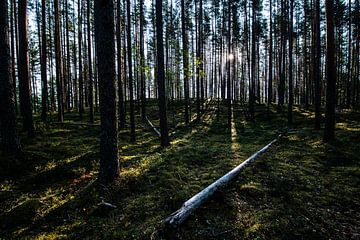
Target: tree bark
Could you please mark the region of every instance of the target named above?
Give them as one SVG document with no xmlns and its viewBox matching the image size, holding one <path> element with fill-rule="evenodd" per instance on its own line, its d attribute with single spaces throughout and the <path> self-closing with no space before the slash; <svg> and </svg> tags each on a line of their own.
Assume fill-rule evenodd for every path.
<svg viewBox="0 0 360 240">
<path fill-rule="evenodd" d="M 144 0 L 140 0 L 139 4 L 140 10 L 140 87 L 141 107 L 141 115 L 143 120 L 145 120 L 146 114 L 146 95 L 145 88 L 146 90 L 145 77 L 145 64 L 144 45 L 144 5 Z"/>
<path fill-rule="evenodd" d="M 121 42 L 121 13 L 121 0 L 117 0 L 117 24 L 116 28 L 117 30 L 116 36 L 117 44 L 117 57 L 118 87 L 118 100 L 119 120 L 119 128 L 122 129 L 125 127 L 125 122 L 126 122 L 125 118 L 124 99 L 123 87 L 122 74 L 123 74 L 122 69 L 122 58 L 121 53 L 122 49 Z"/>
<path fill-rule="evenodd" d="M 293 3 L 294 5 L 293 0 L 290 0 L 290 14 L 289 33 L 289 91 L 288 110 L 288 123 L 291 124 L 293 123 L 293 114 L 292 110 L 293 106 Z"/>
<path fill-rule="evenodd" d="M 320 129 L 321 125 L 321 86 L 320 81 L 321 81 L 320 77 L 321 67 L 321 55 L 320 34 L 320 0 L 315 0 L 315 9 L 314 30 L 314 39 L 315 45 L 313 51 L 314 51 L 313 68 L 314 85 L 315 89 L 314 88 L 315 98 L 315 129 Z"/>
<path fill-rule="evenodd" d="M 31 98 L 30 80 L 29 71 L 29 62 L 28 41 L 27 18 L 27 0 L 19 0 L 18 5 L 19 43 L 19 52 L 18 69 L 19 85 L 20 107 L 21 112 L 23 119 L 23 129 L 28 132 L 29 137 L 34 137 L 34 126 L 32 113 Z"/>
<path fill-rule="evenodd" d="M 268 110 L 270 110 L 270 108 L 272 101 L 272 72 L 273 74 L 272 65 L 272 52 L 273 48 L 272 27 L 272 0 L 270 0 L 269 7 L 270 5 L 270 21 L 269 26 L 270 24 L 269 41 L 269 67 L 268 72 L 269 70 L 268 77 Z"/>
<path fill-rule="evenodd" d="M 63 94 L 62 63 L 61 45 L 60 40 L 60 29 L 59 8 L 59 4 L 58 0 L 54 0 L 55 16 L 55 47 L 56 75 L 57 90 L 58 112 L 58 121 L 61 122 L 63 121 L 63 110 L 64 112 L 63 105 L 64 103 Z"/>
<path fill-rule="evenodd" d="M 185 8 L 185 0 L 181 0 L 181 12 L 182 36 L 183 52 L 182 50 L 183 58 L 183 62 L 184 82 L 184 88 L 185 108 L 185 116 L 184 114 L 185 119 L 185 123 L 188 124 L 190 120 L 189 119 L 189 75 L 190 71 L 189 67 L 189 57 L 188 59 L 189 53 L 188 38 L 186 26 L 187 26 L 187 12 Z"/>
<path fill-rule="evenodd" d="M 89 113 L 89 119 L 90 123 L 94 123 L 94 108 L 93 91 L 93 87 L 92 68 L 92 59 L 91 48 L 92 50 L 91 43 L 91 28 L 90 20 L 91 6 L 91 2 L 92 1 L 88 0 L 87 5 L 87 28 L 88 56 L 88 93 Z"/>
<path fill-rule="evenodd" d="M 324 136 L 324 141 L 327 142 L 333 141 L 335 138 L 335 117 L 336 95 L 336 77 L 335 54 L 334 29 L 334 11 L 333 0 L 325 0 L 326 16 L 326 75 L 327 80 L 326 97 L 325 125 Z"/>
<path fill-rule="evenodd" d="M 162 0 L 156 0 L 156 25 L 157 47 L 157 80 L 158 84 L 159 112 L 160 122 L 161 142 L 161 146 L 165 147 L 170 145 L 169 137 L 168 137 L 167 114 L 166 104 L 165 83 L 164 58 L 163 34 L 163 28 L 162 5 Z"/>
<path fill-rule="evenodd" d="M 14 87 L 10 71 L 11 67 L 11 61 L 9 41 L 8 34 L 8 1 L 0 1 L 0 103 L 0 120 L 1 148 L 4 154 L 15 154 L 22 150 L 21 148 L 17 133 L 16 126 L 15 99 L 14 91 L 13 87 Z"/>
<path fill-rule="evenodd" d="M 127 4 L 127 46 L 128 66 L 128 72 L 129 76 L 128 81 L 129 86 L 130 102 L 130 137 L 132 142 L 135 142 L 136 137 L 135 134 L 135 122 L 134 103 L 133 84 L 132 63 L 132 53 L 131 36 L 132 32 L 131 31 L 131 17 L 130 4 L 130 0 L 126 0 Z"/>
<path fill-rule="evenodd" d="M 115 54 L 114 31 L 114 5 L 112 0 L 94 0 L 95 26 L 95 36 L 96 50 L 99 66 L 98 70 L 99 80 L 100 102 L 100 117 L 101 123 L 100 146 L 100 159 L 99 182 L 108 183 L 113 181 L 119 173 L 117 129 L 116 100 L 115 77 Z"/>
<path fill-rule="evenodd" d="M 82 54 L 82 12 L 81 10 L 83 6 L 82 1 L 84 0 L 78 0 L 78 41 L 79 61 L 79 111 L 80 119 L 82 119 L 84 111 L 84 94 L 83 83 L 84 85 L 83 78 L 83 73 Z"/>
<path fill-rule="evenodd" d="M 46 0 L 42 0 L 42 28 L 41 26 L 42 34 L 42 43 L 41 48 L 42 46 L 41 57 L 41 71 L 42 91 L 42 104 L 41 119 L 46 122 L 47 114 L 47 98 L 48 94 L 47 81 L 47 56 L 46 27 Z"/>
</svg>

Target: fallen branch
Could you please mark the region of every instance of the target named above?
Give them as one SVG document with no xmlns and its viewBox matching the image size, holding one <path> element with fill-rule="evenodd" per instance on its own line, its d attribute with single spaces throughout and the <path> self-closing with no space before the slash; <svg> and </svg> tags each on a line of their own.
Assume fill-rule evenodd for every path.
<svg viewBox="0 0 360 240">
<path fill-rule="evenodd" d="M 148 123 L 156 133 L 159 137 L 161 137 L 161 133 L 159 131 L 152 123 L 148 118 L 146 115 L 145 118 L 146 119 Z"/>
<path fill-rule="evenodd" d="M 165 220 L 165 224 L 169 227 L 175 228 L 181 225 L 182 222 L 193 212 L 206 200 L 216 191 L 222 186 L 228 183 L 238 175 L 242 169 L 246 167 L 249 163 L 256 159 L 257 157 L 263 153 L 274 143 L 278 140 L 281 135 L 279 136 L 253 155 L 232 170 L 195 195 L 184 203 L 182 207 L 178 210 L 173 213 Z"/>
</svg>

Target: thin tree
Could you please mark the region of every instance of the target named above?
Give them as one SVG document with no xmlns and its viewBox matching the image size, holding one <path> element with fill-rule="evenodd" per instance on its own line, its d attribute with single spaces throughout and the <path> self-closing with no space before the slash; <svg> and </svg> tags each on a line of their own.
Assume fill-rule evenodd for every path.
<svg viewBox="0 0 360 240">
<path fill-rule="evenodd" d="M 181 0 L 181 16 L 182 32 L 182 36 L 183 52 L 182 50 L 183 57 L 183 61 L 184 81 L 184 87 L 185 107 L 185 123 L 188 124 L 189 122 L 189 71 L 189 53 L 188 38 L 186 26 L 187 26 L 187 12 L 185 8 L 185 0 Z"/>
<path fill-rule="evenodd" d="M 72 82 L 71 65 L 70 46 L 69 27 L 69 13 L 68 0 L 66 0 L 65 3 L 65 9 L 66 7 L 65 14 L 65 28 L 66 48 L 66 67 L 67 71 L 66 72 L 66 76 L 67 88 L 65 89 L 66 95 L 66 107 L 68 111 L 69 112 L 70 112 L 72 104 L 73 97 L 72 90 Z"/>
<path fill-rule="evenodd" d="M 119 173 L 117 129 L 116 100 L 115 77 L 115 54 L 114 31 L 114 7 L 113 0 L 95 0 L 94 8 L 95 18 L 95 33 L 96 51 L 99 65 L 98 72 L 100 99 L 100 117 L 101 123 L 100 146 L 100 160 L 99 181 L 105 183 L 112 182 Z"/>
<path fill-rule="evenodd" d="M 320 81 L 321 81 L 320 77 L 321 67 L 321 59 L 320 26 L 320 0 L 315 0 L 315 9 L 314 30 L 314 37 L 315 45 L 313 50 L 314 52 L 313 57 L 314 55 L 313 62 L 313 71 L 315 92 L 315 129 L 320 129 L 321 125 L 321 86 Z"/>
<path fill-rule="evenodd" d="M 125 117 L 124 100 L 123 88 L 122 73 L 122 61 L 121 53 L 122 49 L 121 42 L 121 13 L 121 0 L 117 0 L 117 21 L 116 28 L 117 34 L 116 32 L 117 50 L 117 58 L 118 88 L 118 100 L 119 120 L 119 128 L 122 129 L 125 127 L 125 123 L 126 121 Z"/>
<path fill-rule="evenodd" d="M 42 104 L 41 119 L 46 122 L 47 114 L 47 100 L 48 96 L 47 79 L 47 59 L 46 28 L 46 0 L 42 0 L 42 24 L 41 28 L 42 34 L 41 32 L 42 39 L 42 43 L 41 48 L 42 46 L 41 57 L 41 71 L 42 91 Z"/>
<path fill-rule="evenodd" d="M 18 69 L 19 85 L 20 107 L 21 112 L 23 119 L 23 130 L 27 131 L 28 135 L 33 138 L 34 134 L 34 126 L 32 112 L 31 97 L 30 88 L 29 65 L 28 38 L 27 23 L 27 0 L 19 0 L 18 5 L 18 20 L 19 28 L 18 26 L 19 34 L 19 52 Z"/>
<path fill-rule="evenodd" d="M 256 29 L 256 6 L 257 0 L 252 1 L 252 27 L 251 48 L 251 77 L 249 87 L 249 105 L 250 115 L 251 121 L 255 121 L 255 111 L 254 107 L 255 103 L 255 83 L 256 53 L 256 34 L 257 36 Z"/>
<path fill-rule="evenodd" d="M 231 7 L 232 1 L 230 0 L 228 2 L 228 46 L 228 52 L 227 56 L 228 60 L 227 82 L 227 95 L 228 115 L 228 128 L 231 129 L 232 114 L 231 103 L 232 99 L 231 98 L 231 61 L 232 61 L 234 57 L 231 51 L 232 51 L 231 36 Z"/>
<path fill-rule="evenodd" d="M 130 96 L 130 137 L 132 142 L 134 142 L 136 138 L 135 133 L 135 123 L 134 102 L 133 86 L 132 65 L 132 53 L 131 34 L 132 34 L 131 29 L 131 17 L 130 4 L 130 0 L 126 0 L 127 10 L 127 46 L 128 66 L 128 72 L 129 76 L 128 80 Z"/>
<path fill-rule="evenodd" d="M 141 115 L 143 120 L 145 120 L 146 112 L 146 98 L 145 91 L 146 87 L 145 82 L 145 65 L 144 46 L 144 8 L 144 0 L 140 0 L 139 4 L 140 10 L 140 87 L 141 107 Z"/>
<path fill-rule="evenodd" d="M 335 53 L 334 26 L 334 9 L 333 0 L 325 0 L 326 18 L 326 77 L 327 81 L 326 90 L 326 98 L 325 125 L 324 136 L 323 141 L 328 142 L 335 140 L 335 117 L 336 95 L 336 76 Z"/>
<path fill-rule="evenodd" d="M 89 113 L 89 119 L 90 123 L 93 123 L 94 121 L 94 113 L 93 94 L 93 87 L 92 68 L 92 59 L 91 48 L 92 50 L 91 43 L 91 29 L 90 18 L 91 6 L 91 2 L 92 1 L 88 0 L 87 5 L 87 39 L 88 45 L 87 43 L 88 51 L 88 93 Z"/>
<path fill-rule="evenodd" d="M 64 113 L 63 104 L 64 104 L 63 95 L 62 63 L 62 58 L 60 40 L 60 29 L 59 8 L 59 2 L 60 1 L 56 0 L 54 1 L 55 17 L 55 51 L 56 71 L 57 94 L 58 108 L 58 121 L 61 122 L 63 121 L 63 111 Z"/>
<path fill-rule="evenodd" d="M 290 0 L 290 13 L 289 32 L 289 87 L 288 85 L 289 89 L 288 110 L 288 123 L 291 124 L 293 123 L 293 113 L 292 111 L 294 98 L 293 93 L 293 4 L 294 6 L 293 0 Z"/>
<path fill-rule="evenodd" d="M 16 115 L 18 114 L 18 110 L 16 87 L 16 78 L 15 59 L 15 51 L 17 55 L 18 54 L 17 37 L 17 33 L 16 29 L 17 29 L 16 22 L 16 6 L 15 0 L 11 0 L 10 3 L 10 15 L 11 13 L 10 22 L 10 30 L 11 50 L 11 72 L 13 84 L 13 88 L 15 101 L 15 111 Z M 14 30 L 15 30 L 16 32 L 14 34 Z M 14 28 L 14 24 L 15 25 L 15 29 Z M 13 38 L 15 37 L 16 39 Z"/>
<path fill-rule="evenodd" d="M 352 47 L 351 49 L 352 41 L 352 24 L 351 5 L 351 0 L 347 1 L 349 2 L 348 7 L 349 5 L 348 16 L 348 39 L 348 50 L 347 48 L 348 53 L 347 70 L 347 78 L 346 89 L 347 87 L 346 94 L 346 106 L 350 108 L 351 100 L 351 61 Z"/>
<path fill-rule="evenodd" d="M 82 11 L 81 11 L 83 3 L 82 5 L 82 1 L 84 0 L 78 0 L 78 41 L 79 61 L 79 112 L 80 118 L 81 120 L 84 112 L 84 96 L 83 87 L 84 83 L 83 78 L 83 73 L 82 54 Z"/>
<path fill-rule="evenodd" d="M 198 25 L 198 40 L 197 44 L 196 63 L 197 66 L 196 71 L 196 101 L 197 117 L 197 121 L 200 121 L 200 110 L 201 105 L 200 100 L 200 91 L 201 91 L 200 87 L 200 83 L 202 76 L 202 27 L 202 18 L 203 12 L 202 5 L 203 7 L 203 2 L 204 1 L 200 0 L 199 13 L 197 27 Z"/>
<path fill-rule="evenodd" d="M 167 114 L 166 104 L 165 83 L 164 58 L 163 34 L 163 27 L 162 4 L 162 0 L 156 0 L 156 32 L 157 54 L 157 76 L 156 74 L 158 85 L 159 111 L 160 122 L 161 142 L 161 146 L 165 147 L 170 145 L 169 137 L 168 137 Z"/>
<path fill-rule="evenodd" d="M 0 120 L 1 148 L 3 151 L 3 153 L 10 154 L 15 154 L 19 152 L 21 148 L 17 133 L 16 126 L 15 98 L 13 87 L 14 87 L 12 79 L 10 72 L 11 66 L 11 61 L 9 41 L 8 34 L 8 1 L 0 1 L 0 103 Z"/>
<path fill-rule="evenodd" d="M 270 0 L 269 7 L 270 5 L 269 15 L 270 13 L 270 20 L 269 27 L 270 25 L 269 36 L 269 61 L 268 72 L 269 70 L 268 77 L 268 110 L 270 110 L 270 108 L 272 101 L 272 85 L 273 81 L 272 77 L 273 69 L 272 64 L 273 58 L 272 60 L 273 49 L 273 45 L 272 26 L 272 0 Z"/>
</svg>

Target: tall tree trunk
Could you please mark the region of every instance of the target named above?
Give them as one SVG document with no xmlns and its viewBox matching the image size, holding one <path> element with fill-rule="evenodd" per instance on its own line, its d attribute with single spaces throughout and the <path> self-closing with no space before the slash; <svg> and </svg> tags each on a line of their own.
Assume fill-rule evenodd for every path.
<svg viewBox="0 0 360 240">
<path fill-rule="evenodd" d="M 163 33 L 163 28 L 162 5 L 162 0 L 156 0 L 156 19 L 157 53 L 157 78 L 158 86 L 159 108 L 160 125 L 161 139 L 161 146 L 165 147 L 170 145 L 169 137 L 168 137 L 167 114 L 166 103 L 165 82 L 164 59 Z"/>
<path fill-rule="evenodd" d="M 72 103 L 73 96 L 72 95 L 72 82 L 71 65 L 70 48 L 69 29 L 69 16 L 68 0 L 66 0 L 65 3 L 65 9 L 66 7 L 65 14 L 65 24 L 66 52 L 67 57 L 66 60 L 66 70 L 67 68 L 66 75 L 66 83 L 67 81 L 66 90 L 66 99 L 67 99 L 66 103 L 66 107 L 69 112 L 70 112 Z"/>
<path fill-rule="evenodd" d="M 268 102 L 267 100 L 268 106 L 268 110 L 270 110 L 270 108 L 272 101 L 272 72 L 273 74 L 272 65 L 272 54 L 273 48 L 272 27 L 272 0 L 270 0 L 270 4 L 269 2 L 270 8 L 270 21 L 269 26 L 270 24 L 269 41 L 269 62 L 268 85 Z"/>
<path fill-rule="evenodd" d="M 99 181 L 105 183 L 112 182 L 119 173 L 118 150 L 118 142 L 117 138 L 118 133 L 117 128 L 116 101 L 115 76 L 115 54 L 114 31 L 114 5 L 112 0 L 94 0 L 95 20 L 95 35 L 96 49 L 99 67 L 98 70 L 99 77 L 100 105 L 101 134 L 100 135 L 100 160 Z"/>
<path fill-rule="evenodd" d="M 228 0 L 228 45 L 227 43 L 228 51 L 227 58 L 228 62 L 227 83 L 227 97 L 228 117 L 228 127 L 231 133 L 232 110 L 231 107 L 231 100 L 232 102 L 231 93 L 231 61 L 234 61 L 234 56 L 232 53 L 231 34 L 231 7 L 232 1 L 230 0 Z"/>
<path fill-rule="evenodd" d="M 46 31 L 46 0 L 42 0 L 42 28 L 41 26 L 42 34 L 42 43 L 41 48 L 42 46 L 41 57 L 41 71 L 42 91 L 42 106 L 41 117 L 43 121 L 46 121 L 47 113 L 47 98 L 48 94 L 47 81 L 47 52 Z"/>
<path fill-rule="evenodd" d="M 17 101 L 16 84 L 16 78 L 15 59 L 15 52 L 18 53 L 17 40 L 17 33 L 14 34 L 14 20 L 15 22 L 15 29 L 17 29 L 16 24 L 16 16 L 17 18 L 16 11 L 16 4 L 15 0 L 11 0 L 10 3 L 10 15 L 11 13 L 10 20 L 10 26 L 11 52 L 11 75 L 13 83 L 14 98 L 15 110 L 16 116 L 18 113 Z M 16 38 L 14 42 L 14 37 Z"/>
<path fill-rule="evenodd" d="M 185 0 L 181 0 L 181 14 L 182 34 L 182 38 L 183 52 L 182 50 L 183 58 L 183 62 L 184 82 L 184 88 L 185 108 L 185 123 L 188 124 L 189 122 L 189 75 L 190 71 L 189 67 L 189 57 L 188 59 L 189 53 L 188 38 L 186 26 L 187 26 L 187 12 L 185 8 Z"/>
<path fill-rule="evenodd" d="M 8 34 L 8 1 L 0 1 L 0 103 L 0 122 L 1 148 L 3 153 L 10 154 L 15 154 L 22 150 L 21 148 L 17 133 L 16 126 L 15 98 L 13 87 L 14 87 L 10 71 L 11 67 L 11 61 L 9 41 Z"/>
<path fill-rule="evenodd" d="M 314 49 L 313 48 L 315 58 L 312 60 L 314 60 L 313 65 L 314 87 L 315 87 L 314 91 L 315 95 L 315 129 L 320 129 L 321 125 L 321 83 L 320 85 L 321 78 L 320 74 L 321 70 L 321 55 L 320 34 L 320 0 L 315 0 L 315 9 L 314 30 L 314 35 L 315 39 L 314 40 L 315 44 Z"/>
<path fill-rule="evenodd" d="M 326 61 L 326 76 L 327 80 L 326 95 L 325 127 L 324 134 L 324 141 L 327 142 L 335 140 L 335 117 L 336 95 L 336 77 L 335 54 L 334 27 L 334 11 L 333 0 L 325 0 L 326 15 Z"/>
<path fill-rule="evenodd" d="M 129 76 L 128 80 L 129 84 L 130 100 L 130 137 L 132 142 L 134 142 L 136 138 L 135 133 L 135 123 L 134 102 L 133 85 L 132 64 L 132 53 L 131 34 L 132 34 L 131 29 L 131 17 L 130 4 L 130 0 L 126 0 L 127 4 L 127 46 L 128 66 L 128 70 Z"/>
<path fill-rule="evenodd" d="M 91 27 L 90 20 L 91 6 L 91 2 L 92 1 L 88 0 L 87 5 L 87 28 L 88 56 L 88 93 L 89 113 L 89 119 L 90 123 L 93 123 L 94 121 L 94 114 L 93 95 L 93 88 L 92 69 L 92 59 L 91 48 L 92 50 L 91 43 L 91 30 L 90 25 Z"/>
<path fill-rule="evenodd" d="M 19 42 L 19 53 L 18 66 L 19 88 L 20 104 L 21 112 L 23 119 L 23 129 L 28 132 L 29 137 L 34 137 L 34 126 L 32 112 L 30 87 L 29 64 L 28 40 L 27 21 L 27 0 L 19 0 L 18 5 Z"/>
<path fill-rule="evenodd" d="M 56 75 L 57 91 L 58 111 L 58 121 L 61 122 L 63 121 L 63 102 L 64 104 L 63 95 L 63 91 L 62 70 L 62 58 L 61 54 L 60 35 L 60 29 L 59 8 L 59 4 L 58 0 L 54 0 L 55 16 L 55 40 L 56 70 Z"/>
<path fill-rule="evenodd" d="M 290 13 L 289 32 L 289 91 L 288 110 L 288 123 L 291 124 L 293 123 L 293 115 L 292 111 L 293 105 L 293 3 L 294 5 L 293 0 L 290 0 Z"/>
<path fill-rule="evenodd" d="M 82 11 L 81 11 L 83 6 L 82 1 L 84 0 L 78 0 L 78 41 L 79 61 L 79 111 L 80 119 L 82 119 L 84 111 L 84 89 L 83 85 L 84 85 L 83 77 L 83 73 L 82 54 Z"/>
<path fill-rule="evenodd" d="M 285 51 L 286 46 L 285 31 L 286 31 L 285 26 L 285 0 L 281 0 L 281 18 L 280 22 L 281 34 L 279 61 L 279 69 L 280 81 L 278 87 L 278 112 L 282 112 L 282 108 L 284 103 L 285 91 Z"/>
<path fill-rule="evenodd" d="M 117 45 L 117 60 L 118 80 L 118 97 L 119 123 L 119 128 L 122 129 L 125 127 L 125 119 L 124 98 L 123 89 L 122 74 L 122 61 L 121 52 L 122 48 L 121 43 L 121 37 L 122 33 L 121 28 L 121 0 L 117 0 L 117 23 L 116 27 L 117 31 L 116 35 Z"/>
<path fill-rule="evenodd" d="M 144 0 L 140 0 L 139 4 L 140 4 L 140 53 L 140 85 L 141 109 L 141 115 L 143 120 L 145 120 L 146 116 L 146 95 L 145 89 L 146 91 L 145 78 L 145 64 L 144 45 L 144 8 Z"/>
<path fill-rule="evenodd" d="M 348 32 L 348 53 L 347 72 L 346 92 L 346 105 L 349 109 L 351 102 L 351 79 L 352 81 L 351 72 L 351 60 L 352 50 L 351 46 L 352 32 L 352 28 L 351 24 L 352 24 L 351 18 L 352 20 L 351 13 L 351 0 L 349 0 L 349 6 L 348 15 L 349 13 L 348 20 Z"/>
<path fill-rule="evenodd" d="M 196 101 L 197 117 L 197 121 L 200 121 L 200 110 L 201 105 L 200 100 L 201 102 L 200 96 L 201 98 L 200 93 L 201 89 L 200 88 L 200 83 L 202 76 L 202 58 L 201 54 L 202 40 L 202 0 L 200 0 L 198 24 L 198 41 L 197 45 L 196 64 L 197 65 L 196 72 Z"/>
<path fill-rule="evenodd" d="M 252 28 L 251 47 L 251 78 L 249 88 L 249 106 L 251 121 L 255 121 L 255 114 L 254 110 L 255 100 L 255 72 L 256 58 L 255 60 L 256 52 L 256 5 L 255 7 L 256 1 L 253 1 L 252 6 Z"/>
</svg>

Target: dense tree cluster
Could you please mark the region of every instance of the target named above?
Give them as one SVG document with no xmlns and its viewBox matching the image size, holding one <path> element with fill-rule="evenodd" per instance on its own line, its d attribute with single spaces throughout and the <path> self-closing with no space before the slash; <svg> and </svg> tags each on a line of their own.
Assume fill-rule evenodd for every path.
<svg viewBox="0 0 360 240">
<path fill-rule="evenodd" d="M 21 116 L 23 129 L 32 137 L 35 133 L 33 114 L 40 114 L 42 120 L 46 122 L 49 112 L 57 112 L 59 122 L 63 121 L 68 111 L 78 111 L 81 120 L 85 111 L 89 112 L 89 122 L 94 123 L 94 112 L 100 111 L 102 128 L 101 151 L 107 154 L 102 161 L 113 160 L 106 168 L 117 166 L 116 161 L 117 127 L 124 128 L 129 120 L 132 141 L 136 140 L 135 116 L 139 114 L 146 120 L 146 100 L 152 98 L 159 99 L 159 114 L 162 146 L 169 146 L 166 108 L 171 100 L 184 100 L 184 122 L 199 121 L 207 98 L 225 99 L 228 107 L 228 124 L 231 125 L 232 105 L 235 101 L 248 108 L 251 121 L 255 121 L 256 104 L 277 105 L 278 112 L 287 111 L 289 124 L 293 122 L 292 112 L 294 104 L 316 109 L 314 127 L 318 130 L 325 121 L 325 140 L 334 140 L 335 116 L 335 106 L 360 107 L 360 53 L 360 0 L 326 0 L 324 4 L 319 0 L 304 1 L 282 0 L 179 0 L 154 0 L 150 1 L 138 0 L 108 0 L 104 1 L 74 0 L 35 1 L 31 0 L 1 0 L 0 53 L 1 141 L 6 151 L 15 152 L 21 148 L 16 134 L 15 113 Z M 103 175 L 104 180 L 119 172 L 113 169 L 109 176 Z M 191 113 L 190 107 L 194 103 L 196 107 L 196 113 Z M 322 120 L 322 113 L 326 113 L 326 121 Z"/>
</svg>

